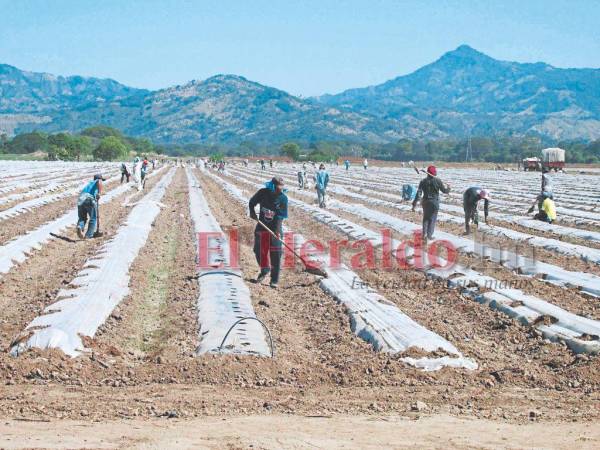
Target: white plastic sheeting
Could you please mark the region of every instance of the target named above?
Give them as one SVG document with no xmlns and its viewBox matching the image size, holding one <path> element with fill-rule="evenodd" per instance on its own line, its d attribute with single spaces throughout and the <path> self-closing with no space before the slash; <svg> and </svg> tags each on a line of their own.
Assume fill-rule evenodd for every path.
<svg viewBox="0 0 600 450">
<path fill-rule="evenodd" d="M 37 317 L 27 326 L 21 339 L 11 348 L 11 354 L 16 355 L 31 347 L 45 348 L 58 348 L 68 355 L 75 357 L 85 350 L 81 336 L 93 337 L 98 329 L 105 321 L 119 302 L 129 293 L 129 268 L 146 242 L 153 223 L 160 211 L 159 203 L 172 180 L 176 169 L 171 169 L 130 213 L 124 223 L 113 238 L 101 248 L 97 255 L 86 262 L 84 268 L 70 284 L 76 287 L 61 290 L 57 295 L 57 301 L 44 309 L 45 314 Z"/>
<path fill-rule="evenodd" d="M 600 322 L 575 315 L 539 298 L 525 294 L 520 290 L 505 287 L 506 283 L 463 266 L 456 264 L 449 269 L 438 269 L 427 265 L 427 254 L 423 254 L 424 272 L 431 276 L 447 280 L 448 286 L 458 288 L 480 302 L 538 328 L 548 339 L 564 341 L 574 352 L 600 353 Z M 382 239 L 378 233 L 339 217 L 327 211 L 290 198 L 290 203 L 312 215 L 315 219 L 355 239 L 369 239 L 375 247 L 382 245 Z M 537 321 L 548 314 L 553 322 L 550 326 Z M 406 247 L 406 258 L 410 260 L 414 250 L 410 247 Z M 393 239 L 392 248 L 397 248 L 402 243 Z M 440 266 L 445 267 L 446 261 L 438 256 Z M 481 294 L 480 290 L 490 290 Z"/>
<path fill-rule="evenodd" d="M 229 241 L 211 212 L 195 175 L 187 167 L 186 172 L 188 177 L 190 209 L 196 237 L 201 233 L 216 233 L 208 241 L 209 247 L 215 249 L 208 253 L 208 267 L 198 267 L 198 278 L 200 293 L 197 303 L 199 328 L 199 344 L 197 354 L 214 353 L 229 353 L 267 356 L 271 355 L 271 350 L 265 339 L 265 331 L 261 324 L 255 320 L 256 316 L 252 305 L 250 292 L 243 279 L 243 275 L 240 269 L 230 267 Z M 231 331 L 222 347 L 221 346 L 227 332 L 240 320 L 245 318 L 251 318 L 238 323 Z"/>
<path fill-rule="evenodd" d="M 542 274 L 544 281 L 563 287 L 578 287 L 581 292 L 593 296 L 600 296 L 600 277 L 589 273 L 569 271 L 557 266 L 539 261 L 534 261 L 530 258 L 511 252 L 505 249 L 498 249 L 491 246 L 479 245 L 471 239 L 440 231 L 436 231 L 437 239 L 445 240 L 452 243 L 455 249 L 463 253 L 473 254 L 489 259 L 510 269 L 518 270 L 519 274 L 529 276 Z M 403 234 L 408 235 L 420 230 L 421 226 L 363 206 L 365 205 L 344 203 L 336 200 L 330 200 L 328 207 L 345 211 L 392 228 Z M 330 190 L 359 198 L 366 203 L 396 208 L 396 204 L 382 200 L 372 198 L 359 194 L 354 194 L 341 188 L 332 187 Z M 305 191 L 300 191 L 296 193 L 305 196 L 315 196 Z"/>
<path fill-rule="evenodd" d="M 431 352 L 444 350 L 449 356 L 437 357 L 422 357 L 418 358 L 406 357 L 400 358 L 407 363 L 427 371 L 434 371 L 446 367 L 462 368 L 473 370 L 477 368 L 477 364 L 472 360 L 463 356 L 454 345 L 432 331 L 420 325 L 405 314 L 394 304 L 362 282 L 358 275 L 343 264 L 338 268 L 331 268 L 327 256 L 312 255 L 311 260 L 319 262 L 329 277 L 320 280 L 320 287 L 329 295 L 345 306 L 351 320 L 351 329 L 358 336 L 372 345 L 375 350 L 393 353 L 401 353 L 412 347 Z M 236 187 L 209 173 L 209 175 L 217 180 L 230 195 L 243 204 L 247 204 L 248 198 Z M 302 235 L 294 233 L 294 247 L 298 252 L 306 240 Z"/>
<path fill-rule="evenodd" d="M 78 218 L 77 208 L 74 209 L 51 221 L 31 231 L 8 242 L 0 247 L 0 275 L 7 273 L 13 267 L 24 262 L 29 256 L 31 251 L 38 249 L 53 238 L 51 234 L 58 234 L 67 228 L 76 225 Z M 99 201 L 101 205 L 108 203 L 116 197 L 132 188 L 131 184 L 122 184 L 104 194 Z M 153 171 L 150 176 L 156 175 L 159 171 Z"/>
<path fill-rule="evenodd" d="M 0 212 L 0 221 L 15 217 L 23 213 L 28 212 L 40 207 L 57 201 L 65 198 L 79 194 L 83 186 L 79 185 L 79 186 L 57 193 L 45 195 L 22 202 L 12 207 Z M 109 183 L 117 180 L 119 177 L 114 177 L 107 180 Z"/>
</svg>

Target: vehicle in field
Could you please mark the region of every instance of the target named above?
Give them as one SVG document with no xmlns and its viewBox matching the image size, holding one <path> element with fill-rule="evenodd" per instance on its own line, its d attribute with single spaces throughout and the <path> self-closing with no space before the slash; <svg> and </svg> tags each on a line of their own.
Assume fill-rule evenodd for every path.
<svg viewBox="0 0 600 450">
<path fill-rule="evenodd" d="M 541 170 L 541 162 L 540 158 L 536 157 L 532 157 L 528 158 L 524 158 L 522 161 L 523 169 L 523 171 L 537 171 Z"/>
<path fill-rule="evenodd" d="M 540 171 L 544 169 L 552 170 L 556 171 L 563 170 L 565 166 L 565 150 L 556 147 L 554 148 L 546 148 L 541 151 L 541 158 L 535 157 L 524 158 L 522 161 L 523 171 Z"/>
<path fill-rule="evenodd" d="M 542 150 L 542 168 L 556 171 L 564 169 L 565 165 L 565 150 L 556 147 L 554 148 L 547 148 Z"/>
</svg>

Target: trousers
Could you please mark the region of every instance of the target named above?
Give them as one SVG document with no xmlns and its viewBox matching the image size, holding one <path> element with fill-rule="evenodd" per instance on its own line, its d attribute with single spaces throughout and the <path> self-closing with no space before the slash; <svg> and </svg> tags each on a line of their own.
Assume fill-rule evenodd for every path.
<svg viewBox="0 0 600 450">
<path fill-rule="evenodd" d="M 261 269 L 261 274 L 271 274 L 271 283 L 277 284 L 279 280 L 282 252 L 282 244 L 278 240 L 262 229 L 255 230 L 254 245 L 254 253 L 258 264 Z M 279 235 L 283 237 L 281 233 Z"/>
<path fill-rule="evenodd" d="M 439 202 L 435 201 L 424 200 L 422 203 L 423 213 L 422 231 L 423 235 L 423 239 L 427 238 L 428 240 L 432 239 L 434 234 L 436 225 L 439 208 Z"/>
</svg>

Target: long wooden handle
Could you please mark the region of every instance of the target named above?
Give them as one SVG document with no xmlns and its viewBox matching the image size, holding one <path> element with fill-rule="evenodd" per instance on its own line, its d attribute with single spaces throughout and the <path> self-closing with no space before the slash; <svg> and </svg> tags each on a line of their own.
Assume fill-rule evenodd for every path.
<svg viewBox="0 0 600 450">
<path fill-rule="evenodd" d="M 269 232 L 269 234 L 275 238 L 281 243 L 289 250 L 298 258 L 301 260 L 305 267 L 308 266 L 308 265 L 304 258 L 297 254 L 295 250 L 288 245 L 263 223 L 259 220 L 261 219 L 256 218 L 255 220 L 264 228 Z"/>
</svg>

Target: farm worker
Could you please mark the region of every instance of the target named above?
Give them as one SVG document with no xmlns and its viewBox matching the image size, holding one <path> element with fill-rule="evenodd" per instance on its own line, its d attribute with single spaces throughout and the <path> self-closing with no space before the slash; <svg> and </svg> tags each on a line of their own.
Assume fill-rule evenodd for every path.
<svg viewBox="0 0 600 450">
<path fill-rule="evenodd" d="M 367 170 L 368 166 L 368 162 L 366 158 L 365 158 L 363 162 L 364 171 L 365 170 Z"/>
<path fill-rule="evenodd" d="M 273 166 L 273 161 L 274 160 L 270 159 L 269 162 L 271 169 Z"/>
<path fill-rule="evenodd" d="M 543 199 L 541 207 L 539 212 L 534 217 L 535 219 L 543 221 L 551 224 L 557 217 L 555 204 L 552 198 L 547 195 L 547 193 L 542 195 Z"/>
<path fill-rule="evenodd" d="M 254 282 L 259 283 L 270 273 L 270 287 L 277 288 L 279 276 L 282 251 L 281 240 L 283 238 L 282 221 L 288 217 L 288 199 L 285 194 L 283 178 L 275 177 L 265 184 L 265 188 L 258 190 L 249 201 L 250 218 L 257 220 L 255 206 L 260 204 L 259 220 L 275 234 L 276 238 L 266 231 L 261 224 L 257 223 L 254 234 L 254 252 L 261 271 Z"/>
<path fill-rule="evenodd" d="M 248 167 L 248 159 L 245 159 L 244 162 L 244 166 L 247 167 Z"/>
<path fill-rule="evenodd" d="M 412 210 L 414 211 L 418 201 L 423 197 L 421 204 L 423 209 L 422 230 L 423 239 L 424 243 L 433 238 L 439 207 L 439 191 L 448 194 L 450 191 L 450 186 L 443 183 L 437 176 L 436 166 L 431 165 L 426 169 L 427 177 L 420 181 L 417 192 L 412 204 Z"/>
<path fill-rule="evenodd" d="M 146 174 L 148 170 L 148 160 L 144 158 L 143 162 L 142 163 L 140 172 L 141 178 L 141 182 L 143 183 L 146 176 Z"/>
<path fill-rule="evenodd" d="M 317 192 L 319 207 L 323 208 L 327 207 L 326 206 L 325 202 L 326 190 L 329 180 L 329 173 L 325 170 L 325 166 L 322 162 L 319 167 L 319 171 L 315 174 L 315 185 Z"/>
<path fill-rule="evenodd" d="M 120 183 L 122 184 L 126 178 L 127 183 L 129 183 L 130 178 L 130 174 L 125 163 L 121 163 L 121 178 Z"/>
<path fill-rule="evenodd" d="M 105 181 L 101 174 L 96 174 L 93 179 L 93 180 L 86 184 L 79 196 L 77 204 L 78 210 L 78 215 L 77 234 L 80 239 L 84 239 L 83 231 L 86 223 L 89 220 L 87 231 L 84 238 L 94 238 L 96 236 L 97 210 L 98 206 L 97 202 L 100 196 L 103 192 L 103 186 L 102 182 Z"/>
<path fill-rule="evenodd" d="M 346 159 L 344 162 L 345 167 L 346 171 L 348 171 L 350 164 L 349 160 Z"/>
<path fill-rule="evenodd" d="M 414 200 L 415 197 L 417 192 L 417 188 L 413 185 L 409 184 L 404 184 L 402 187 L 402 199 L 405 201 L 410 201 Z"/>
<path fill-rule="evenodd" d="M 545 199 L 549 198 L 553 201 L 553 182 L 552 178 L 549 173 L 549 169 L 544 167 L 542 171 L 541 193 L 537 197 L 538 206 L 538 210 L 542 210 L 542 205 Z"/>
<path fill-rule="evenodd" d="M 478 225 L 478 201 L 484 199 L 484 214 L 485 222 L 488 223 L 488 213 L 490 196 L 488 190 L 477 187 L 470 187 L 463 193 L 463 206 L 465 214 L 465 233 L 470 234 L 470 221 L 472 220 L 475 225 Z"/>
<path fill-rule="evenodd" d="M 304 187 L 304 175 L 303 171 L 299 170 L 297 174 L 298 178 L 299 189 L 303 189 Z"/>
<path fill-rule="evenodd" d="M 261 170 L 265 170 L 265 163 L 264 159 L 262 159 L 260 160 Z"/>
</svg>

